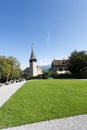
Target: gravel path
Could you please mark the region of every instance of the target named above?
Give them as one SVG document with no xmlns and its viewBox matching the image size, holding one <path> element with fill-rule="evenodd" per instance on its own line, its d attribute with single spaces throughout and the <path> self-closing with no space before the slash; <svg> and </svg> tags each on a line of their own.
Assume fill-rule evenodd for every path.
<svg viewBox="0 0 87 130">
<path fill-rule="evenodd" d="M 10 128 L 4 129 L 2 130 L 87 130 L 87 115 L 78 115 L 80 116 L 75 116 L 61 119 L 57 119 L 49 121 L 47 121 L 36 123 L 25 125 L 24 125 L 17 127 Z"/>
<path fill-rule="evenodd" d="M 13 94 L 27 81 L 24 81 L 20 82 L 16 83 L 16 82 L 12 84 L 6 85 L 1 86 L 0 89 L 0 108 Z"/>
</svg>

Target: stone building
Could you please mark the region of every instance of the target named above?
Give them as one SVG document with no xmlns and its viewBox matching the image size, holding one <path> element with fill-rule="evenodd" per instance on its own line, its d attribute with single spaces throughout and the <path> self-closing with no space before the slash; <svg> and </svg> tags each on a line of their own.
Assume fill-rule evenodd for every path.
<svg viewBox="0 0 87 130">
<path fill-rule="evenodd" d="M 51 70 L 52 72 L 56 72 L 58 74 L 62 74 L 69 73 L 68 66 L 68 60 L 62 59 L 64 60 L 55 60 L 55 58 L 52 62 L 51 66 Z"/>
</svg>

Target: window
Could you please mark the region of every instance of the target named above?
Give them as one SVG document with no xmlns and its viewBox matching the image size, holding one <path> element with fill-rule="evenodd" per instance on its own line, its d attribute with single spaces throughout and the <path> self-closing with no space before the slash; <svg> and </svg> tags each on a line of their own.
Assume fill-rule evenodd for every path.
<svg viewBox="0 0 87 130">
<path fill-rule="evenodd" d="M 59 71 L 63 71 L 63 68 L 59 68 Z"/>
<path fill-rule="evenodd" d="M 65 71 L 68 71 L 68 68 L 65 68 Z"/>
</svg>

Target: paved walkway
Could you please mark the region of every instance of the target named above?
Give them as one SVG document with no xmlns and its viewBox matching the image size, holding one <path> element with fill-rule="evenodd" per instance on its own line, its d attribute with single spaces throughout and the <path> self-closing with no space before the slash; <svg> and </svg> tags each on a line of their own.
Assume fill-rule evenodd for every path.
<svg viewBox="0 0 87 130">
<path fill-rule="evenodd" d="M 42 122 L 36 123 L 25 125 L 24 125 L 17 127 L 10 128 L 4 129 L 2 130 L 87 130 L 87 115 L 78 115 L 80 116 L 75 116 L 67 118 L 59 119 L 57 119 L 49 121 Z"/>
<path fill-rule="evenodd" d="M 16 83 L 16 82 L 12 84 L 6 85 L 1 86 L 0 89 L 0 108 L 13 94 L 27 81 L 24 81 L 20 82 Z"/>
</svg>

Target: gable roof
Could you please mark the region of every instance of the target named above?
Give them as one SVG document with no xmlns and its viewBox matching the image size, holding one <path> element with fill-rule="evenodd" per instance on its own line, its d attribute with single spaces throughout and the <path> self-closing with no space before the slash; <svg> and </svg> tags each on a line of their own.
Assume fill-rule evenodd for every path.
<svg viewBox="0 0 87 130">
<path fill-rule="evenodd" d="M 64 60 L 66 59 L 62 60 L 55 60 L 52 62 L 52 66 L 64 66 L 68 65 L 68 60 Z"/>
</svg>

